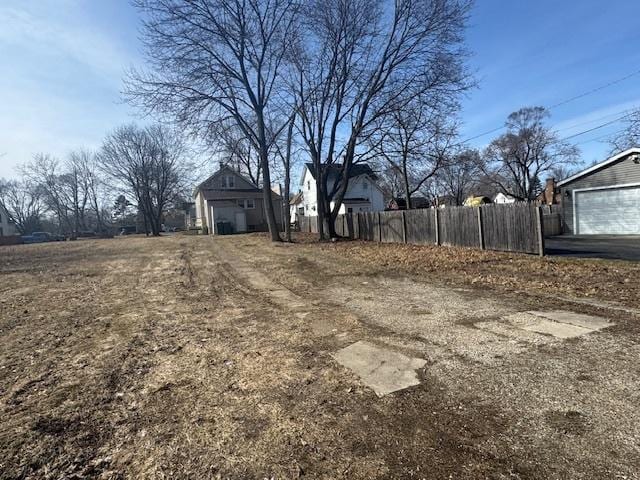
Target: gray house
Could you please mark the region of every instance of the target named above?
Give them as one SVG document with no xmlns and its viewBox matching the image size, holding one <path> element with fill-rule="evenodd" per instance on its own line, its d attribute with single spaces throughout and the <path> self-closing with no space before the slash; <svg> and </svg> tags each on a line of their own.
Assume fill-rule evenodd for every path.
<svg viewBox="0 0 640 480">
<path fill-rule="evenodd" d="M 580 172 L 558 183 L 561 194 L 563 215 L 563 233 L 578 235 L 601 234 L 617 235 L 632 234 L 640 234 L 640 148 L 631 148 Z"/>
<path fill-rule="evenodd" d="M 220 169 L 206 180 L 196 187 L 194 192 L 195 214 L 195 226 L 207 231 L 212 234 L 237 233 L 259 231 L 264 231 L 268 230 L 262 190 L 246 176 L 227 165 L 221 164 Z M 278 225 L 282 225 L 282 198 L 272 191 L 272 199 Z"/>
</svg>

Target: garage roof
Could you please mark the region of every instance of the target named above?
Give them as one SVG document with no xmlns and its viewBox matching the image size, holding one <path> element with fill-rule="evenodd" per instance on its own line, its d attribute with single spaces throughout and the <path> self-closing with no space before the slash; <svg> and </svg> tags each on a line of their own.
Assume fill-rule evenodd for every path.
<svg viewBox="0 0 640 480">
<path fill-rule="evenodd" d="M 611 157 L 604 161 L 594 165 L 576 174 L 571 176 L 564 180 L 558 182 L 557 186 L 560 187 L 571 182 L 607 166 L 632 154 L 640 154 L 640 148 L 636 147 L 626 150 L 616 155 Z"/>
</svg>

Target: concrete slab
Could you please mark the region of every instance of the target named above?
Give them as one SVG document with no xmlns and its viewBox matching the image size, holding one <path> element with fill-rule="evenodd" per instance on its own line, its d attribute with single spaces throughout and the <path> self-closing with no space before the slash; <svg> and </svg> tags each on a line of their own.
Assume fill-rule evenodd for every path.
<svg viewBox="0 0 640 480">
<path fill-rule="evenodd" d="M 509 321 L 512 325 L 522 330 L 548 335 L 562 339 L 577 337 L 583 335 L 614 325 L 607 318 L 586 315 L 568 311 L 528 311 L 512 314 L 504 317 L 504 319 Z"/>
<path fill-rule="evenodd" d="M 585 328 L 568 324 L 556 322 L 542 318 L 540 320 L 530 325 L 521 327 L 525 330 L 548 335 L 551 335 L 557 338 L 564 339 L 576 337 L 592 332 L 592 330 Z"/>
<path fill-rule="evenodd" d="M 602 317 L 588 315 L 567 311 L 531 311 L 527 313 L 542 317 L 554 321 L 585 328 L 591 330 L 599 330 L 614 325 L 614 324 L 607 319 Z"/>
<path fill-rule="evenodd" d="M 359 341 L 333 354 L 334 359 L 357 374 L 365 385 L 371 388 L 380 397 L 390 393 L 416 385 L 420 383 L 415 369 L 423 368 L 426 363 L 424 359 L 408 357 L 400 353 L 361 341 Z"/>
</svg>

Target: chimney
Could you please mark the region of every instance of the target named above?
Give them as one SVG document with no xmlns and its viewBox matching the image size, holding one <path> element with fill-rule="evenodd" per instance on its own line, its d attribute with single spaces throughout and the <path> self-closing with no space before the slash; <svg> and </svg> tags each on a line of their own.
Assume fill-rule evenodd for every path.
<svg viewBox="0 0 640 480">
<path fill-rule="evenodd" d="M 555 198 L 555 179 L 552 177 L 548 178 L 547 177 L 544 195 L 544 203 L 548 205 L 553 205 Z"/>
<path fill-rule="evenodd" d="M 223 161 L 219 161 L 219 169 L 221 170 L 225 167 L 225 163 Z"/>
</svg>

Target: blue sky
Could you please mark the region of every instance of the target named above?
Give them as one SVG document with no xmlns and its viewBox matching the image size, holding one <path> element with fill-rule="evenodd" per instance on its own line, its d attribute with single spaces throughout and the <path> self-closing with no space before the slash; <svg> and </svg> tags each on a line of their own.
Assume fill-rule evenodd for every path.
<svg viewBox="0 0 640 480">
<path fill-rule="evenodd" d="M 135 112 L 121 102 L 122 76 L 126 69 L 141 62 L 136 13 L 127 0 L 0 0 L 0 155 L 0 177 L 14 176 L 14 166 L 29 160 L 35 152 L 44 152 L 64 157 L 69 150 L 80 147 L 97 148 L 106 132 L 118 125 L 135 119 Z M 478 0 L 473 11 L 467 37 L 471 52 L 470 66 L 476 72 L 479 84 L 464 101 L 462 138 L 468 138 L 502 125 L 510 112 L 527 105 L 553 105 L 640 70 L 640 32 L 635 21 L 640 15 L 640 0 L 610 0 L 604 5 L 601 0 Z M 553 109 L 550 122 L 559 128 L 561 135 L 567 136 L 617 118 L 627 109 L 640 105 L 640 78 L 640 73 L 617 84 Z M 605 143 L 591 140 L 620 129 L 622 125 L 617 123 L 573 139 L 580 146 L 585 164 L 604 158 L 609 149 Z M 473 140 L 472 144 L 482 148 L 495 134 Z"/>
</svg>

